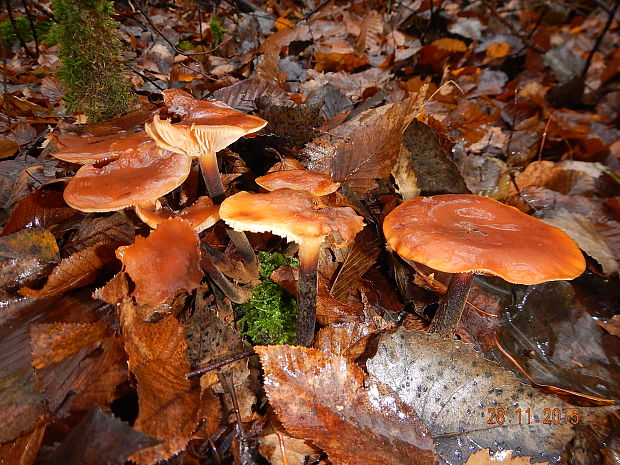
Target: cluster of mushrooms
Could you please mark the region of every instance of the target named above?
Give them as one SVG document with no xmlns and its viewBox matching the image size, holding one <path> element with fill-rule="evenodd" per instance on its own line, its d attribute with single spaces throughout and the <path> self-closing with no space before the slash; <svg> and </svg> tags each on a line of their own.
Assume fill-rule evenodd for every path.
<svg viewBox="0 0 620 465">
<path fill-rule="evenodd" d="M 226 198 L 215 154 L 241 137 L 261 130 L 267 123 L 264 119 L 237 111 L 221 102 L 197 100 L 181 90 L 164 91 L 165 107 L 159 110 L 143 132 L 131 132 L 102 137 L 65 134 L 51 137 L 59 149 L 52 155 L 62 160 L 83 165 L 67 185 L 63 196 L 69 206 L 85 212 L 105 212 L 133 208 L 140 219 L 153 228 L 173 218 L 175 224 L 187 224 L 198 233 L 212 226 L 221 219 L 226 223 L 228 236 L 249 269 L 257 269 L 256 256 L 244 232 L 271 232 L 299 245 L 300 268 L 296 341 L 298 345 L 311 346 L 315 333 L 318 257 L 322 245 L 329 235 L 337 247 L 351 244 L 364 225 L 363 219 L 351 207 L 329 206 L 321 199 L 340 187 L 325 174 L 301 169 L 277 170 L 255 180 L 267 193 L 240 192 Z M 548 281 L 573 279 L 585 270 L 585 260 L 576 244 L 562 231 L 492 199 L 474 195 L 439 195 L 408 200 L 385 216 L 383 231 L 389 247 L 404 259 L 424 264 L 436 270 L 453 273 L 430 329 L 445 338 L 454 336 L 475 273 L 495 275 L 513 283 L 536 284 Z M 201 197 L 192 205 L 177 212 L 162 206 L 159 199 L 181 185 L 189 176 L 194 158 L 199 164 L 209 197 Z M 235 300 L 234 287 L 208 258 L 201 262 L 213 282 Z"/>
</svg>

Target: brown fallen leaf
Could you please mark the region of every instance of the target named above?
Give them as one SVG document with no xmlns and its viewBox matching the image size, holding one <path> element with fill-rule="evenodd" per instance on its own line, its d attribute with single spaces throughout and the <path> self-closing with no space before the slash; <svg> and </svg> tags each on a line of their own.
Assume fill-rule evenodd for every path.
<svg viewBox="0 0 620 465">
<path fill-rule="evenodd" d="M 63 246 L 63 252 L 67 254 L 72 254 L 88 248 L 100 243 L 113 243 L 119 245 L 131 244 L 134 240 L 134 226 L 125 213 L 121 211 L 105 217 L 86 218 L 79 222 L 79 226 L 70 236 Z"/>
<path fill-rule="evenodd" d="M 359 115 L 332 130 L 330 136 L 317 138 L 307 145 L 301 154 L 308 158 L 308 168 L 312 170 L 327 173 L 337 182 L 347 182 L 351 188 L 361 194 L 366 194 L 377 185 L 375 180 L 388 178 L 399 152 L 403 137 L 403 132 L 421 106 L 419 99 L 412 97 L 400 102 L 364 111 Z"/>
<path fill-rule="evenodd" d="M 37 190 L 18 201 L 2 231 L 2 236 L 11 234 L 25 228 L 35 228 L 37 227 L 48 228 L 53 225 L 60 223 L 78 213 L 77 211 L 67 206 L 64 200 L 61 192 L 42 190 Z"/>
<path fill-rule="evenodd" d="M 139 304 L 156 305 L 172 298 L 182 291 L 192 291 L 199 287 L 203 275 L 200 265 L 200 251 L 198 234 L 183 219 L 175 218 L 162 222 L 157 229 L 151 232 L 148 238 L 138 237 L 133 245 L 121 247 L 115 253 L 123 263 L 126 272 L 135 284 L 135 289 L 132 294 Z"/>
<path fill-rule="evenodd" d="M 303 465 L 308 462 L 308 457 L 312 463 L 319 459 L 321 452 L 308 441 L 301 439 L 294 438 L 282 431 L 278 431 L 259 438 L 259 450 L 261 455 L 266 458 L 271 465 Z"/>
<path fill-rule="evenodd" d="M 437 451 L 444 461 L 451 465 L 462 465 L 474 451 L 487 448 L 495 453 L 505 449 L 516 451 L 520 454 L 530 456 L 535 460 L 557 461 L 564 448 L 572 438 L 575 407 L 554 396 L 545 395 L 535 389 L 523 384 L 510 372 L 487 360 L 469 344 L 442 338 L 430 333 L 400 329 L 394 333 L 381 337 L 376 355 L 366 362 L 370 374 L 393 388 L 408 405 L 417 410 L 433 436 Z M 577 411 L 580 426 L 606 411 L 578 407 Z M 565 421 L 544 423 L 547 415 L 545 410 L 563 412 Z"/>
<path fill-rule="evenodd" d="M 114 252 L 116 247 L 111 243 L 100 243 L 80 251 L 61 261 L 54 269 L 49 276 L 47 281 L 42 289 L 33 289 L 26 287 L 22 287 L 19 292 L 25 296 L 39 299 L 61 294 L 71 290 L 91 284 L 96 281 L 98 274 L 108 265 L 116 260 Z"/>
<path fill-rule="evenodd" d="M 225 103 L 238 111 L 247 112 L 256 110 L 257 106 L 256 104 L 261 97 L 269 97 L 274 104 L 285 106 L 292 106 L 296 104 L 289 98 L 289 94 L 272 82 L 260 79 L 246 79 L 230 86 L 219 89 L 212 94 L 214 98 Z"/>
<path fill-rule="evenodd" d="M 40 446 L 46 429 L 44 425 L 38 427 L 31 431 L 20 436 L 13 441 L 10 441 L 0 445 L 0 464 L 25 465 L 30 465 L 34 464 Z"/>
<path fill-rule="evenodd" d="M 156 445 L 159 441 L 135 430 L 119 419 L 110 414 L 104 414 L 98 407 L 88 413 L 69 433 L 62 442 L 45 460 L 45 465 L 122 465 L 127 461 L 130 455 L 142 449 Z"/>
<path fill-rule="evenodd" d="M 135 429 L 164 442 L 159 445 L 143 450 L 132 455 L 130 459 L 141 465 L 152 465 L 181 451 L 185 448 L 196 425 L 199 407 L 200 391 L 192 381 L 186 379 L 185 375 L 190 371 L 190 364 L 187 358 L 187 344 L 185 340 L 185 330 L 174 316 L 168 316 L 156 323 L 145 322 L 138 318 L 136 307 L 126 301 L 121 306 L 121 326 L 128 358 L 129 369 L 136 376 L 139 407 L 139 414 L 134 425 Z"/>
<path fill-rule="evenodd" d="M 296 437 L 309 439 L 326 452 L 334 465 L 385 464 L 431 464 L 436 463 L 431 438 L 413 410 L 405 406 L 394 392 L 383 384 L 367 377 L 359 367 L 347 361 L 344 357 L 331 355 L 319 350 L 289 346 L 256 346 L 255 349 L 260 356 L 265 372 L 265 389 L 272 405 L 287 430 Z"/>
<path fill-rule="evenodd" d="M 394 327 L 394 325 L 379 317 L 373 322 L 349 322 L 333 324 L 323 328 L 317 333 L 314 344 L 314 348 L 336 355 L 342 356 L 352 361 L 354 361 L 365 352 L 370 338 L 383 331 Z"/>
<path fill-rule="evenodd" d="M 465 465 L 494 465 L 498 464 L 515 465 L 548 465 L 549 462 L 531 462 L 532 457 L 519 456 L 515 457 L 512 456 L 512 451 L 508 450 L 504 450 L 490 455 L 490 451 L 487 449 L 483 449 L 477 451 L 470 456 Z"/>
<path fill-rule="evenodd" d="M 0 159 L 9 157 L 15 154 L 19 149 L 19 145 L 15 140 L 6 138 L 7 137 L 0 136 Z"/>
</svg>

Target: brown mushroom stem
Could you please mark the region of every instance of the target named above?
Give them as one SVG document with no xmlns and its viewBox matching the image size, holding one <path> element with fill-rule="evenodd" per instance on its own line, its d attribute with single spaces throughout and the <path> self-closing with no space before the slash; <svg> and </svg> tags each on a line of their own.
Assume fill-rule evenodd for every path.
<svg viewBox="0 0 620 465">
<path fill-rule="evenodd" d="M 230 300 L 235 303 L 244 303 L 249 299 L 249 294 L 241 288 L 230 282 L 222 272 L 217 267 L 213 262 L 207 250 L 203 246 L 203 251 L 201 265 L 204 270 L 215 284 L 224 294 Z"/>
<path fill-rule="evenodd" d="M 216 152 L 210 151 L 199 156 L 198 160 L 208 193 L 214 204 L 219 206 L 225 198 L 225 190 L 222 182 L 217 163 Z M 255 271 L 256 276 L 258 276 L 258 264 L 256 255 L 244 232 L 237 231 L 227 227 L 226 232 L 240 254 L 242 258 L 243 263 L 248 267 L 250 272 Z"/>
<path fill-rule="evenodd" d="M 437 334 L 443 338 L 453 338 L 461 318 L 462 313 L 466 303 L 473 279 L 475 273 L 466 272 L 461 273 L 456 273 L 452 275 L 446 292 L 442 298 L 437 312 L 434 317 L 430 326 L 429 331 Z"/>
<path fill-rule="evenodd" d="M 320 242 L 312 242 L 301 243 L 299 247 L 300 271 L 298 285 L 298 312 L 296 328 L 296 344 L 301 346 L 311 347 L 313 342 L 316 319 L 316 303 L 318 283 L 318 260 L 320 249 Z"/>
</svg>

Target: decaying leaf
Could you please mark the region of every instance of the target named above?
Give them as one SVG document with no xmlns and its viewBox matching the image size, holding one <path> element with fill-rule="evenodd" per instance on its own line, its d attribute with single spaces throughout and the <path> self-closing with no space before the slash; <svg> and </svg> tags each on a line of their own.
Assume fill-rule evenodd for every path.
<svg viewBox="0 0 620 465">
<path fill-rule="evenodd" d="M 506 450 L 490 455 L 488 448 L 483 450 L 479 450 L 471 454 L 465 465 L 495 465 L 499 464 L 512 465 L 548 465 L 548 462 L 531 462 L 531 457 L 524 457 L 522 456 L 512 457 L 512 451 Z"/>
<path fill-rule="evenodd" d="M 274 83 L 266 80 L 256 79 L 247 79 L 218 90 L 213 93 L 214 98 L 227 104 L 238 111 L 247 112 L 254 111 L 257 107 L 256 102 L 262 97 L 268 96 L 274 104 L 285 106 L 293 106 L 295 103 L 289 98 L 289 94 L 283 90 Z"/>
<path fill-rule="evenodd" d="M 100 243 L 80 251 L 61 261 L 58 266 L 54 268 L 43 288 L 39 290 L 26 287 L 20 289 L 20 294 L 30 297 L 39 299 L 60 294 L 95 282 L 98 273 L 107 265 L 115 260 L 114 249 L 114 245 L 109 243 Z"/>
<path fill-rule="evenodd" d="M 47 228 L 53 225 L 61 222 L 73 216 L 79 212 L 67 206 L 63 199 L 62 193 L 54 191 L 41 190 L 37 190 L 18 201 L 2 231 L 2 235 L 6 235 L 14 233 L 23 228 L 37 228 L 35 227 Z"/>
<path fill-rule="evenodd" d="M 125 270 L 135 284 L 133 295 L 139 304 L 156 305 L 172 298 L 181 291 L 192 291 L 199 287 L 203 275 L 200 265 L 200 251 L 198 234 L 183 219 L 174 218 L 162 222 L 157 229 L 151 232 L 148 238 L 138 237 L 133 245 L 118 248 L 116 253 L 125 266 Z"/>
<path fill-rule="evenodd" d="M 122 465 L 127 461 L 130 455 L 142 449 L 156 445 L 159 441 L 135 430 L 125 423 L 110 414 L 105 414 L 97 408 L 90 411 L 71 431 L 64 440 L 45 461 L 46 465 Z"/>
<path fill-rule="evenodd" d="M 134 240 L 134 226 L 125 213 L 121 211 L 108 216 L 91 218 L 86 218 L 80 222 L 79 226 L 69 238 L 62 248 L 65 253 L 72 254 L 88 248 L 100 243 L 111 243 L 118 245 L 131 244 Z"/>
<path fill-rule="evenodd" d="M 259 438 L 259 450 L 262 456 L 266 458 L 271 465 L 304 465 L 310 459 L 313 463 L 319 458 L 321 451 L 312 446 L 311 442 L 301 439 L 293 438 L 282 432 L 275 432 Z"/>
<path fill-rule="evenodd" d="M 148 323 L 139 319 L 135 307 L 130 303 L 125 302 L 121 307 L 121 325 L 125 343 L 125 348 L 129 358 L 129 368 L 136 377 L 140 412 L 133 428 L 164 442 L 158 445 L 133 454 L 131 459 L 141 465 L 152 465 L 160 460 L 168 458 L 184 449 L 196 425 L 201 391 L 189 380 L 184 377 L 191 370 L 187 355 L 187 344 L 185 340 L 185 330 L 174 316 L 169 316 L 156 323 Z"/>
<path fill-rule="evenodd" d="M 573 435 L 572 413 L 578 412 L 578 423 L 589 421 L 584 408 L 577 409 L 556 397 L 544 395 L 532 388 L 519 382 L 513 374 L 486 360 L 469 345 L 461 342 L 440 338 L 433 334 L 400 329 L 393 334 L 381 337 L 376 355 L 367 362 L 369 373 L 395 390 L 406 403 L 416 410 L 431 432 L 437 451 L 445 462 L 452 465 L 463 464 L 474 451 L 487 448 L 494 453 L 507 449 L 544 461 L 555 462 Z M 545 424 L 550 417 L 544 410 L 563 412 L 562 422 Z"/>
<path fill-rule="evenodd" d="M 13 441 L 10 441 L 0 445 L 0 464 L 31 465 L 35 462 L 36 457 L 46 429 L 45 426 L 39 426 L 33 430 L 20 436 Z"/>
<path fill-rule="evenodd" d="M 294 436 L 311 440 L 327 453 L 332 463 L 340 465 L 357 465 L 361 463 L 394 465 L 399 464 L 431 464 L 436 462 L 430 437 L 414 411 L 405 406 L 394 392 L 383 384 L 365 376 L 361 369 L 340 356 L 334 356 L 318 350 L 289 346 L 258 346 L 254 349 L 259 353 L 265 372 L 265 388 L 270 401 L 287 430 Z"/>
<path fill-rule="evenodd" d="M 318 138 L 306 146 L 304 154 L 308 159 L 308 168 L 321 172 L 329 173 L 334 181 L 347 183 L 360 194 L 365 194 L 376 186 L 376 180 L 388 177 L 398 155 L 403 138 L 403 132 L 422 104 L 412 97 L 398 103 L 390 104 L 365 111 L 356 117 L 332 130 L 330 138 Z"/>
</svg>

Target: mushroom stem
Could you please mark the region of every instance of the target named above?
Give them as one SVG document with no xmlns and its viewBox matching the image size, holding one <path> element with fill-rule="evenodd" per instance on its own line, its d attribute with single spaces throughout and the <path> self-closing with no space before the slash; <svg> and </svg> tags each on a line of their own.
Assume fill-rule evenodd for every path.
<svg viewBox="0 0 620 465">
<path fill-rule="evenodd" d="M 230 300 L 235 303 L 246 303 L 249 297 L 249 294 L 239 287 L 229 281 L 213 262 L 207 250 L 203 247 L 203 253 L 201 263 L 202 268 L 206 271 L 210 278 L 224 294 Z"/>
<path fill-rule="evenodd" d="M 222 182 L 217 163 L 216 152 L 210 151 L 199 156 L 198 159 L 201 170 L 206 186 L 208 194 L 215 205 L 220 205 L 225 198 L 225 190 Z M 250 272 L 255 272 L 258 277 L 258 264 L 256 255 L 244 232 L 240 232 L 227 227 L 226 230 L 227 234 L 241 255 L 243 263 L 248 267 Z"/>
<path fill-rule="evenodd" d="M 311 347 L 313 342 L 316 319 L 316 304 L 318 281 L 318 260 L 320 248 L 320 242 L 312 241 L 299 244 L 300 271 L 298 285 L 298 312 L 296 330 L 296 344 L 301 346 Z"/>
<path fill-rule="evenodd" d="M 439 307 L 434 317 L 430 326 L 429 331 L 437 334 L 443 338 L 453 338 L 460 320 L 471 286 L 474 275 L 474 273 L 466 272 L 462 273 L 456 273 L 452 275 L 445 295 L 441 299 Z"/>
</svg>

